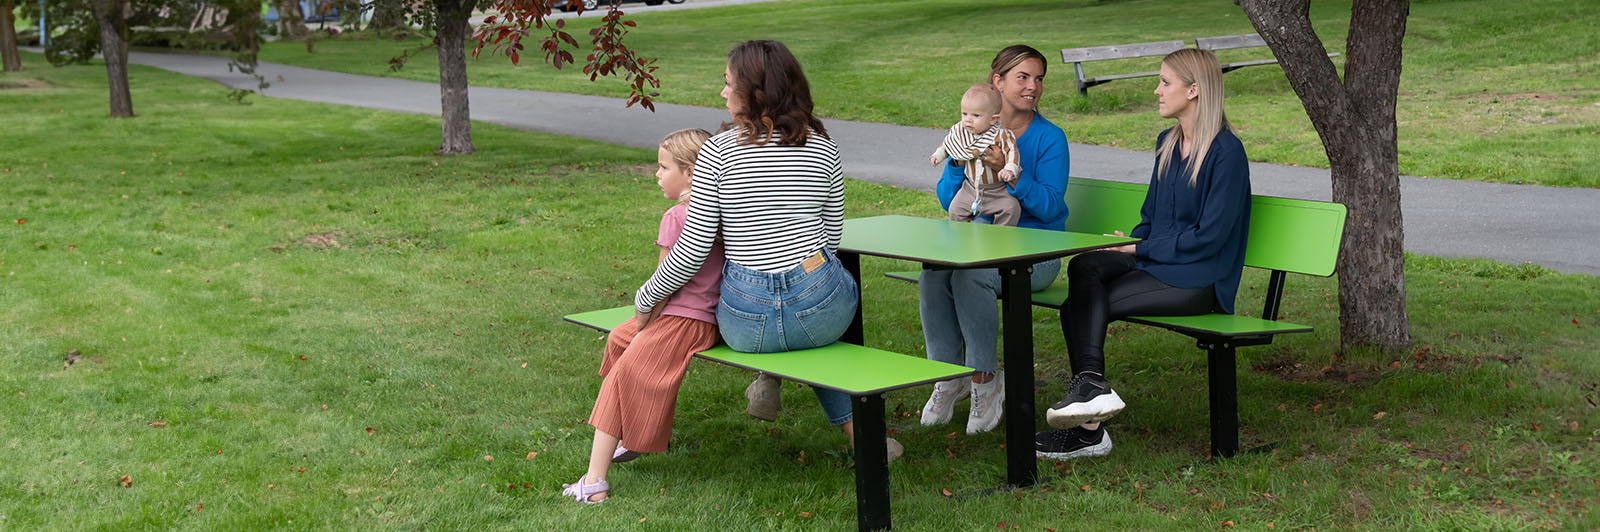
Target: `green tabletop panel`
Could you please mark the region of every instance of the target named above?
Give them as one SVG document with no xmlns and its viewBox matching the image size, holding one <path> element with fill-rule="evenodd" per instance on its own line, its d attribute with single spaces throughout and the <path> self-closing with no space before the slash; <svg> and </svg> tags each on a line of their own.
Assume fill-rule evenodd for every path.
<svg viewBox="0 0 1600 532">
<path fill-rule="evenodd" d="M 1137 241 L 1130 238 L 1013 227 L 894 215 L 846 219 L 840 250 L 867 255 L 894 258 L 956 268 L 984 267 L 1022 261 L 1040 261 L 1089 250 L 1114 246 Z"/>
<path fill-rule="evenodd" d="M 722 344 L 695 356 L 738 367 L 765 372 L 774 376 L 858 396 L 875 394 L 973 374 L 974 370 L 961 366 L 840 342 L 819 348 L 766 354 L 739 353 Z"/>
<path fill-rule="evenodd" d="M 1265 334 L 1274 334 L 1308 332 L 1312 331 L 1313 327 L 1291 323 L 1225 314 L 1209 314 L 1192 316 L 1134 316 L 1126 318 L 1127 321 L 1164 327 L 1180 332 L 1193 332 L 1221 336 L 1253 336 Z"/>
</svg>

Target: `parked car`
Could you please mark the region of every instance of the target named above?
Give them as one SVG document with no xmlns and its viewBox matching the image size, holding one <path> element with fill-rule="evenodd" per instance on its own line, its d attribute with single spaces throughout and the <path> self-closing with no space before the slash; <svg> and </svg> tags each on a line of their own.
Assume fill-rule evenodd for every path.
<svg viewBox="0 0 1600 532">
<path fill-rule="evenodd" d="M 340 10 L 331 7 L 324 13 L 317 12 L 322 2 L 308 1 L 300 1 L 300 6 L 303 17 L 305 23 L 333 22 L 337 23 L 340 19 Z M 267 6 L 263 19 L 267 23 L 276 23 L 279 18 L 276 4 Z"/>
<path fill-rule="evenodd" d="M 553 0 L 551 6 L 553 11 L 575 11 L 580 3 L 585 11 L 600 9 L 604 5 L 615 3 L 621 4 L 642 2 L 650 6 L 661 5 L 662 3 L 681 4 L 687 0 Z"/>
</svg>

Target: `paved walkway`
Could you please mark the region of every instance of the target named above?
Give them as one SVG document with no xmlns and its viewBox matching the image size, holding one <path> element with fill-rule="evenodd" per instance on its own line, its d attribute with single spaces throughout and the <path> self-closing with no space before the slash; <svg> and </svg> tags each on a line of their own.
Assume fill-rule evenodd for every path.
<svg viewBox="0 0 1600 532">
<path fill-rule="evenodd" d="M 1558 271 L 1600 275 L 1600 189 L 1573 189 L 1401 177 L 1406 250 L 1427 255 L 1485 257 L 1510 263 L 1533 262 Z M 655 113 L 623 107 L 620 99 L 533 91 L 473 87 L 470 91 L 471 111 L 479 119 L 527 130 L 549 132 L 638 147 L 654 147 L 663 133 L 688 126 L 713 130 L 727 118 L 725 110 L 659 103 Z M 927 153 L 941 140 L 944 130 L 839 120 L 824 120 L 831 135 L 842 145 L 846 176 L 916 190 L 931 191 L 936 176 L 926 161 Z M 274 82 L 264 95 L 438 116 L 441 112 L 438 84 L 337 73 L 262 62 L 258 71 Z M 1148 182 L 1154 155 L 1148 152 L 1075 144 L 1070 147 L 1071 175 L 1141 183 Z M 1332 195 L 1328 169 L 1251 163 L 1252 187 L 1256 194 L 1326 200 Z M 210 79 L 234 88 L 254 88 L 254 79 L 227 69 L 227 58 L 133 52 L 131 62 Z M 1073 135 L 1070 117 L 1058 117 L 1070 140 Z"/>
</svg>

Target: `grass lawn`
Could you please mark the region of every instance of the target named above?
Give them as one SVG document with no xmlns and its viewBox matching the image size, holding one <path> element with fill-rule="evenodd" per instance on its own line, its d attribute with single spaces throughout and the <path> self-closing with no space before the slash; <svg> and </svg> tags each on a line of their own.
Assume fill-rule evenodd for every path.
<svg viewBox="0 0 1600 532">
<path fill-rule="evenodd" d="M 559 320 L 564 313 L 622 305 L 653 268 L 655 220 L 668 205 L 647 175 L 652 152 L 478 123 L 474 156 L 436 158 L 437 118 L 259 97 L 235 106 L 217 84 L 132 66 L 136 119 L 107 119 L 104 70 L 98 65 L 50 69 L 37 54 L 23 55 L 29 71 L 0 75 L 0 176 L 5 237 L 0 245 L 0 529 L 529 529 L 533 530 L 846 529 L 854 526 L 853 478 L 838 431 L 827 426 L 808 390 L 787 386 L 780 421 L 762 424 L 743 415 L 744 372 L 696 361 L 682 391 L 671 450 L 614 468 L 612 502 L 583 508 L 557 494 L 585 468 L 602 337 Z M 894 524 L 900 530 L 1069 529 L 1214 530 L 1230 521 L 1240 530 L 1592 528 L 1599 526 L 1600 358 L 1600 278 L 1488 262 L 1412 256 L 1407 275 L 1415 350 L 1338 353 L 1333 280 L 1292 278 L 1284 317 L 1319 329 L 1240 352 L 1242 444 L 1276 450 L 1208 461 L 1204 359 L 1189 339 L 1163 331 L 1117 324 L 1108 343 L 1111 377 L 1132 405 L 1109 426 L 1117 449 L 1107 458 L 1040 464 L 1042 483 L 1028 490 L 981 495 L 1005 479 L 1001 433 L 965 436 L 959 424 L 923 429 L 914 418 L 928 388 L 890 393 L 891 430 L 908 451 L 891 469 Z M 868 258 L 864 265 L 868 344 L 917 356 L 922 352 L 913 288 L 880 276 L 908 264 Z M 941 215 L 930 195 L 850 181 L 846 215 Z M 1054 401 L 1067 366 L 1054 313 L 1035 311 L 1040 405 Z M 1240 309 L 1257 309 L 1266 277 L 1248 273 Z M 83 359 L 62 367 L 72 349 Z"/>
<path fill-rule="evenodd" d="M 778 39 L 790 45 L 807 69 L 820 115 L 825 117 L 943 128 L 956 121 L 959 96 L 967 85 L 985 78 L 993 52 L 1005 45 L 1023 41 L 1041 50 L 1052 61 L 1043 112 L 1064 128 L 1070 141 L 1148 150 L 1163 123 L 1152 121 L 1154 78 L 1123 80 L 1092 88 L 1087 99 L 1076 96 L 1071 66 L 1059 63 L 1058 49 L 1248 33 L 1252 27 L 1234 2 L 1173 0 L 1099 1 L 814 0 L 778 2 L 636 15 L 640 27 L 627 38 L 630 46 L 660 60 L 661 101 L 718 107 L 723 61 L 733 44 L 752 38 Z M 1427 177 L 1600 188 L 1600 176 L 1590 170 L 1595 135 L 1600 133 L 1600 39 L 1600 12 L 1582 0 L 1540 0 L 1518 3 L 1513 10 L 1498 0 L 1414 1 L 1411 10 L 1398 108 L 1402 173 Z M 1254 161 L 1327 167 L 1322 145 L 1280 68 L 1254 66 L 1227 74 L 1229 114 Z M 416 42 L 340 39 L 317 41 L 311 54 L 304 43 L 279 41 L 263 48 L 262 60 L 330 70 L 431 81 L 438 80 L 435 52 L 418 54 L 400 73 L 387 72 L 388 59 Z M 627 95 L 621 81 L 591 82 L 575 68 L 555 72 L 531 52 L 520 67 L 487 52 L 468 66 L 473 85 L 618 96 Z M 1312 20 L 1329 51 L 1344 52 L 1350 5 L 1320 2 L 1313 5 Z M 1158 58 L 1086 64 L 1089 76 L 1156 70 Z M 1220 52 L 1225 62 L 1272 57 L 1261 48 Z M 584 37 L 594 18 L 572 20 L 572 34 Z"/>
</svg>

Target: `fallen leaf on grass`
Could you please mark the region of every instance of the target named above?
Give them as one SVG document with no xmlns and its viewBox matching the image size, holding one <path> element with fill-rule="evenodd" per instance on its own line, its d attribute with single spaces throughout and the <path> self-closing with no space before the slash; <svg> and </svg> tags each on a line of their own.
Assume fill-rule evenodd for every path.
<svg viewBox="0 0 1600 532">
<path fill-rule="evenodd" d="M 157 421 L 149 423 L 149 426 L 157 428 L 162 428 L 168 425 L 164 422 Z"/>
<path fill-rule="evenodd" d="M 131 477 L 127 475 L 122 475 L 119 480 L 120 485 L 125 488 L 130 488 L 132 484 Z"/>
<path fill-rule="evenodd" d="M 798 514 L 802 517 L 806 517 L 808 518 L 812 516 L 812 513 L 803 511 Z"/>
<path fill-rule="evenodd" d="M 82 359 L 83 358 L 79 351 L 74 349 L 69 352 L 64 360 L 63 370 L 65 370 Z"/>
<path fill-rule="evenodd" d="M 953 496 L 952 492 L 946 488 L 945 489 L 941 489 L 942 496 L 949 497 Z"/>
<path fill-rule="evenodd" d="M 1312 412 L 1315 414 L 1316 413 L 1323 407 L 1323 403 L 1318 403 L 1312 408 Z"/>
<path fill-rule="evenodd" d="M 1376 420 L 1380 420 L 1384 417 L 1386 416 L 1386 412 L 1380 411 L 1373 415 L 1373 419 Z"/>
<path fill-rule="evenodd" d="M 536 457 L 539 454 L 536 452 L 529 452 L 526 457 L 525 460 L 530 460 Z"/>
<path fill-rule="evenodd" d="M 1225 521 L 1221 522 L 1221 526 L 1226 527 L 1230 527 L 1234 526 L 1234 522 L 1230 520 L 1231 521 Z"/>
<path fill-rule="evenodd" d="M 493 459 L 492 455 L 486 455 L 482 458 L 487 462 L 491 462 L 494 460 Z"/>
</svg>

